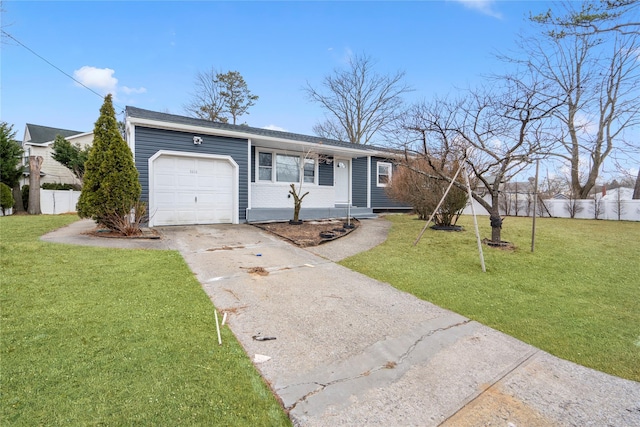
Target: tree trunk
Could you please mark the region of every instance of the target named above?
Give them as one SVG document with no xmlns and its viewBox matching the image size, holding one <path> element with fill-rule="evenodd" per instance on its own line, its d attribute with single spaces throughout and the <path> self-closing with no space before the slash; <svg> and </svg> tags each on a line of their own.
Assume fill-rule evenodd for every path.
<svg viewBox="0 0 640 427">
<path fill-rule="evenodd" d="M 21 213 L 25 212 L 25 210 L 22 197 L 22 192 L 20 187 L 20 183 L 18 181 L 12 190 L 13 195 L 14 199 L 14 214 L 17 213 Z"/>
<path fill-rule="evenodd" d="M 638 175 L 636 179 L 634 191 L 632 199 L 640 199 L 640 169 L 639 167 Z"/>
<path fill-rule="evenodd" d="M 491 235 L 491 241 L 495 243 L 501 243 L 501 237 L 502 219 L 500 215 L 499 200 L 500 200 L 499 191 L 492 192 L 492 198 L 491 209 L 489 209 L 490 218 L 490 222 L 492 230 Z"/>
<path fill-rule="evenodd" d="M 37 215 L 41 214 L 40 201 L 40 172 L 43 161 L 43 157 L 39 156 L 29 156 L 29 168 L 30 172 L 29 177 L 29 193 L 28 214 Z"/>
<path fill-rule="evenodd" d="M 501 237 L 502 219 L 499 214 L 491 213 L 490 216 L 490 221 L 492 230 L 491 235 L 491 241 L 495 243 L 501 243 Z"/>
</svg>

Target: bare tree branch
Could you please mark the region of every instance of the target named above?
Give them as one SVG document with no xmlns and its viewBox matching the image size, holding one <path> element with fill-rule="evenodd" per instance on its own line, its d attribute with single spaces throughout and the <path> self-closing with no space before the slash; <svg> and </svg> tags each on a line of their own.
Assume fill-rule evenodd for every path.
<svg viewBox="0 0 640 427">
<path fill-rule="evenodd" d="M 373 70 L 374 64 L 372 59 L 365 55 L 356 55 L 350 58 L 347 70 L 335 70 L 333 74 L 325 77 L 320 88 L 316 89 L 308 83 L 304 89 L 309 99 L 321 105 L 327 112 L 329 117 L 327 122 L 320 124 L 317 128 L 322 132 L 329 132 L 321 136 L 332 135 L 346 136 L 347 141 L 356 144 L 369 144 L 377 133 L 383 130 L 396 119 L 403 103 L 402 95 L 412 90 L 409 86 L 403 83 L 404 72 L 398 72 L 392 75 L 379 75 Z M 338 127 L 344 130 L 337 133 Z"/>
</svg>

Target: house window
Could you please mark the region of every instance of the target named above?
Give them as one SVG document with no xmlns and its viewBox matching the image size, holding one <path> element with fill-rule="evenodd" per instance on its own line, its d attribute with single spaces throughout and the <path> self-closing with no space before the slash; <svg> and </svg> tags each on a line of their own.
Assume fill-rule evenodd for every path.
<svg viewBox="0 0 640 427">
<path fill-rule="evenodd" d="M 377 162 L 377 186 L 381 187 L 385 187 L 389 184 L 391 180 L 392 170 L 392 164 L 385 162 Z"/>
<path fill-rule="evenodd" d="M 314 183 L 315 181 L 315 160 L 313 159 L 305 159 L 304 162 L 304 182 L 307 183 Z"/>
<path fill-rule="evenodd" d="M 271 181 L 272 179 L 273 162 L 272 157 L 272 153 L 264 153 L 260 152 L 259 155 L 258 179 L 262 181 Z"/>
<path fill-rule="evenodd" d="M 301 162 L 304 161 L 304 166 L 302 169 L 303 182 L 313 184 L 316 180 L 316 159 L 305 159 L 300 155 L 282 154 L 274 152 L 257 152 L 257 181 L 262 181 L 290 183 L 296 183 L 300 181 L 301 175 Z"/>
<path fill-rule="evenodd" d="M 281 182 L 299 182 L 299 163 L 301 159 L 297 156 L 281 154 L 276 154 L 276 181 Z"/>
</svg>

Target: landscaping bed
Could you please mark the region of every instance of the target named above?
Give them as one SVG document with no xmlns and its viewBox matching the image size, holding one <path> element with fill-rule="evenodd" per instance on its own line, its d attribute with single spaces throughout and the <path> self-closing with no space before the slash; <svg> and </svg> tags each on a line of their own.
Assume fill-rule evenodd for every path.
<svg viewBox="0 0 640 427">
<path fill-rule="evenodd" d="M 356 229 L 359 225 L 359 221 L 352 219 L 350 223 L 351 228 L 345 226 L 347 221 L 343 219 L 336 219 L 332 220 L 315 220 L 303 221 L 302 224 L 291 224 L 287 222 L 261 223 L 251 224 L 259 228 L 270 232 L 293 243 L 298 246 L 303 247 L 315 246 L 344 236 Z"/>
</svg>

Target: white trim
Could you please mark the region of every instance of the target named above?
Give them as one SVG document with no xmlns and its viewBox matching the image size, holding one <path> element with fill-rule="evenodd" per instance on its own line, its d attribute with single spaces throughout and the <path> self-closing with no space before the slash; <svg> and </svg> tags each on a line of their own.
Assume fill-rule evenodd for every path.
<svg viewBox="0 0 640 427">
<path fill-rule="evenodd" d="M 275 150 L 256 147 L 255 152 L 255 163 L 254 167 L 256 179 L 254 184 L 278 184 L 288 186 L 292 183 L 298 183 L 301 181 L 277 181 L 277 156 L 280 155 L 294 157 L 298 157 L 302 163 L 308 160 L 314 160 L 314 182 L 303 182 L 303 185 L 308 186 L 319 186 L 319 161 L 315 158 L 307 158 L 303 153 L 287 151 L 288 150 Z M 259 157 L 260 153 L 271 154 L 272 158 L 271 175 L 271 180 L 260 180 L 259 175 Z M 298 171 L 302 174 L 301 178 L 304 179 L 304 166 Z"/>
<path fill-rule="evenodd" d="M 387 187 L 392 178 L 392 163 L 388 162 L 377 161 L 376 164 L 376 183 L 377 187 Z M 382 166 L 387 166 L 388 168 L 388 182 L 386 183 L 380 183 L 380 177 L 379 168 L 382 164 Z"/>
<path fill-rule="evenodd" d="M 356 157 L 364 155 L 374 155 L 376 154 L 385 155 L 389 154 L 378 150 L 372 151 L 366 151 L 332 145 L 325 145 L 316 143 L 276 137 L 260 135 L 255 134 L 238 130 L 214 129 L 209 127 L 180 124 L 162 121 L 132 117 L 126 118 L 131 124 L 151 127 L 159 129 L 175 130 L 185 132 L 191 132 L 245 139 L 254 139 L 283 144 L 294 144 L 301 147 L 306 147 L 300 151 L 305 151 L 307 148 L 313 151 L 325 150 L 329 152 L 334 152 Z"/>
<path fill-rule="evenodd" d="M 65 138 L 65 139 L 70 140 L 86 136 L 94 133 L 92 132 L 94 131 L 88 131 L 90 132 L 79 133 L 81 134 L 76 134 L 66 137 Z"/>
<path fill-rule="evenodd" d="M 367 199 L 367 208 L 371 208 L 371 156 L 367 156 L 367 174 L 366 178 L 367 188 L 367 195 L 366 193 Z"/>
<path fill-rule="evenodd" d="M 149 216 L 149 227 L 155 226 L 153 217 L 155 205 L 154 195 L 152 190 L 154 187 L 154 161 L 162 155 L 173 156 L 199 158 L 223 160 L 228 161 L 232 166 L 234 170 L 233 183 L 233 209 L 232 224 L 239 224 L 239 169 L 238 165 L 231 156 L 199 153 L 195 153 L 176 151 L 164 150 L 160 150 L 148 159 L 148 176 Z"/>
<path fill-rule="evenodd" d="M 252 207 L 251 184 L 252 186 L 251 178 L 252 170 L 252 166 L 251 161 L 252 163 L 251 151 L 252 145 L 252 141 L 249 137 L 247 147 L 248 148 L 247 157 L 247 209 L 251 209 Z"/>
<path fill-rule="evenodd" d="M 125 127 L 125 131 L 127 138 L 127 143 L 132 153 L 134 161 L 134 165 L 135 163 L 135 126 L 131 125 L 128 120 L 127 122 L 126 120 Z"/>
</svg>

